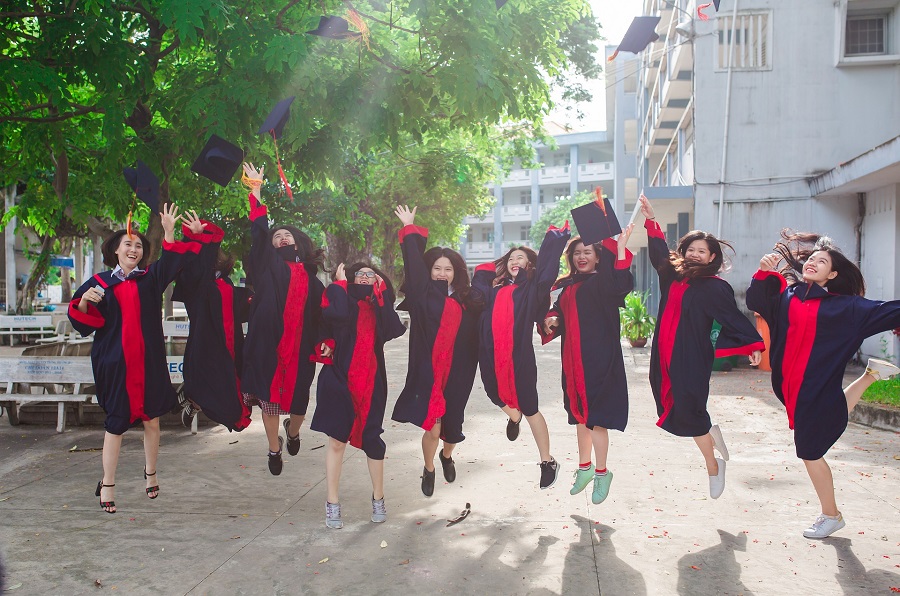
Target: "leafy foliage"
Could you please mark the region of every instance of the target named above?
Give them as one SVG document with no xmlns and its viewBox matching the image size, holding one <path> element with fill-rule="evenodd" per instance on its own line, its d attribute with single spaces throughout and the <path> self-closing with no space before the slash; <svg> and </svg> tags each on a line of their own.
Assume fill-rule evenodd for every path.
<svg viewBox="0 0 900 596">
<path fill-rule="evenodd" d="M 650 315 L 647 304 L 649 297 L 649 292 L 632 291 L 625 298 L 625 306 L 620 309 L 621 335 L 627 339 L 634 340 L 650 337 L 653 332 L 656 322 L 655 318 Z"/>
</svg>

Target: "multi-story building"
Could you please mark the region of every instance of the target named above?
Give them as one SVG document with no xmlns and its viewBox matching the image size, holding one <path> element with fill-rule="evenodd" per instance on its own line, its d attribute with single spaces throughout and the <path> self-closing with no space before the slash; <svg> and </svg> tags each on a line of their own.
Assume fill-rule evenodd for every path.
<svg viewBox="0 0 900 596">
<path fill-rule="evenodd" d="M 661 36 L 641 54 L 637 86 L 637 186 L 653 200 L 670 241 L 689 228 L 706 229 L 732 242 L 736 249 L 729 276 L 741 306 L 746 286 L 762 255 L 770 251 L 783 227 L 830 234 L 849 257 L 859 262 L 868 283 L 867 297 L 874 299 L 900 298 L 900 60 L 900 0 L 722 0 L 718 13 L 707 7 L 708 21 L 697 19 L 697 0 L 644 0 L 644 14 L 662 17 L 656 32 Z M 862 349 L 869 355 L 900 356 L 900 342 L 886 334 L 868 341 Z"/>
<path fill-rule="evenodd" d="M 467 237 L 462 244 L 462 253 L 471 269 L 478 265 L 498 258 L 512 245 L 531 245 L 530 231 L 541 215 L 559 199 L 600 185 L 610 197 L 614 196 L 613 180 L 615 175 L 613 143 L 606 132 L 568 132 L 554 124 L 550 130 L 557 147 L 551 148 L 540 144 L 535 147 L 537 162 L 543 165 L 538 169 L 524 169 L 515 166 L 504 179 L 495 183 L 493 193 L 496 201 L 493 209 L 483 217 L 467 217 L 464 222 L 468 227 Z"/>
</svg>

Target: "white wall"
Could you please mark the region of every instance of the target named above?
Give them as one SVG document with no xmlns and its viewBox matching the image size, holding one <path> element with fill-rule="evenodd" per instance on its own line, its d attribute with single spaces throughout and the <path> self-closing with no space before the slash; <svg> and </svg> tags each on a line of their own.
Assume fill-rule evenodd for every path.
<svg viewBox="0 0 900 596">
<path fill-rule="evenodd" d="M 866 193 L 866 214 L 863 225 L 862 269 L 867 285 L 866 297 L 875 300 L 900 300 L 900 258 L 898 254 L 900 243 L 897 232 L 900 227 L 900 183 Z M 884 333 L 864 341 L 862 351 L 867 356 L 894 358 L 894 363 L 900 359 L 900 341 L 891 333 Z"/>
</svg>

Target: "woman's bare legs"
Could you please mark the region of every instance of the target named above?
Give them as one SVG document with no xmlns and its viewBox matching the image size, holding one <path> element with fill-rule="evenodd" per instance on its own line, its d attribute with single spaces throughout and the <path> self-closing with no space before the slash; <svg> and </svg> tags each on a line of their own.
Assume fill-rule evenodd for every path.
<svg viewBox="0 0 900 596">
<path fill-rule="evenodd" d="M 693 437 L 705 460 L 709 476 L 717 476 L 719 471 L 717 462 L 714 453 L 714 442 L 712 436 L 708 433 L 697 437 Z"/>
<path fill-rule="evenodd" d="M 866 389 L 873 384 L 876 380 L 875 376 L 865 373 L 863 375 L 851 383 L 844 391 L 845 396 L 847 401 L 848 413 L 852 411 L 859 401 Z"/>
<path fill-rule="evenodd" d="M 609 448 L 609 436 L 608 429 L 598 426 L 592 428 L 590 434 L 596 459 L 595 468 L 603 471 L 607 466 L 607 459 Z"/>
<path fill-rule="evenodd" d="M 835 517 L 839 515 L 834 490 L 833 477 L 830 468 L 824 458 L 816 460 L 803 460 L 808 473 L 816 491 L 821 507 L 821 512 L 827 516 Z"/>
<path fill-rule="evenodd" d="M 116 480 L 116 472 L 123 436 L 106 432 L 104 436 L 104 441 L 102 455 L 103 476 L 102 480 L 102 484 L 107 485 L 114 485 Z M 100 500 L 104 502 L 115 501 L 114 490 L 112 487 L 107 488 L 101 487 L 101 493 Z M 117 510 L 114 508 L 110 508 L 111 513 Z"/>
<path fill-rule="evenodd" d="M 525 417 L 530 427 L 540 454 L 541 462 L 551 461 L 550 448 L 550 440 L 548 427 L 544 418 L 539 411 L 533 415 Z"/>
<path fill-rule="evenodd" d="M 347 444 L 341 442 L 329 437 L 326 453 L 327 502 L 334 504 L 339 503 L 339 486 L 344 454 Z"/>
<path fill-rule="evenodd" d="M 579 464 L 587 463 L 592 461 L 593 440 L 591 431 L 584 424 L 577 424 L 576 427 L 579 458 Z"/>
<path fill-rule="evenodd" d="M 290 414 L 289 419 L 289 433 L 291 437 L 296 437 L 299 435 L 301 427 L 305 419 L 305 415 Z M 276 442 L 277 444 L 277 437 Z"/>
<path fill-rule="evenodd" d="M 279 451 L 281 447 L 279 442 L 280 416 L 276 415 L 270 415 L 263 413 L 262 418 L 270 452 L 274 453 Z"/>
<path fill-rule="evenodd" d="M 422 438 L 422 447 L 425 469 L 432 473 L 435 469 L 433 461 L 440 442 L 441 423 L 437 422 L 430 431 L 424 431 Z M 445 447 L 445 458 L 446 456 L 446 445 Z"/>
<path fill-rule="evenodd" d="M 376 460 L 367 457 L 367 462 L 373 489 L 373 494 L 372 498 L 375 500 L 379 500 L 384 498 L 384 460 Z"/>
<path fill-rule="evenodd" d="M 155 473 L 157 470 L 157 463 L 159 448 L 161 431 L 158 417 L 153 419 L 143 422 L 144 432 L 145 472 L 147 474 L 146 483 L 146 488 L 156 487 L 157 491 L 152 491 L 147 496 L 152 498 L 158 495 L 159 480 Z"/>
</svg>

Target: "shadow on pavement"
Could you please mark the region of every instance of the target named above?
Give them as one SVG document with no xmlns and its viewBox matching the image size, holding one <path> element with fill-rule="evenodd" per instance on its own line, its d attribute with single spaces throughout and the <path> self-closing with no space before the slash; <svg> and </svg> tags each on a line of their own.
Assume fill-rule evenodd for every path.
<svg viewBox="0 0 900 596">
<path fill-rule="evenodd" d="M 744 596 L 752 596 L 752 592 L 741 582 L 741 565 L 736 559 L 734 551 L 746 551 L 747 541 L 746 534 L 733 535 L 719 528 L 720 544 L 682 557 L 678 563 L 678 594 L 683 595 L 708 594 L 740 594 Z"/>
<path fill-rule="evenodd" d="M 584 593 L 585 587 L 583 575 L 573 573 L 571 567 L 584 564 L 584 557 L 590 556 L 596 567 L 599 594 L 618 594 L 640 596 L 646 596 L 647 592 L 646 582 L 640 573 L 616 555 L 616 548 L 611 538 L 616 530 L 611 526 L 595 523 L 588 519 L 577 515 L 570 516 L 577 524 L 581 531 L 579 541 L 571 544 L 564 562 L 561 594 Z"/>
<path fill-rule="evenodd" d="M 867 570 L 852 550 L 852 539 L 831 537 L 823 541 L 825 545 L 834 546 L 838 559 L 838 565 L 839 571 L 835 576 L 845 595 L 866 595 L 876 593 L 890 593 L 894 587 L 900 589 L 900 574 L 879 569 Z"/>
</svg>

